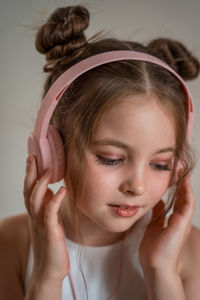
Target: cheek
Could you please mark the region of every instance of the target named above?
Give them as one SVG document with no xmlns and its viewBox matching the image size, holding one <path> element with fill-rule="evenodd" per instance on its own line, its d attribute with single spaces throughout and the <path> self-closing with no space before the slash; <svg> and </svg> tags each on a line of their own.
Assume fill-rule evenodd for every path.
<svg viewBox="0 0 200 300">
<path fill-rule="evenodd" d="M 93 194 L 105 194 L 110 192 L 108 191 L 112 191 L 117 188 L 118 177 L 116 172 L 100 166 L 98 166 L 88 167 L 86 181 L 87 192 L 89 192 Z"/>
<path fill-rule="evenodd" d="M 93 215 L 94 211 L 96 214 L 96 208 L 98 207 L 103 210 L 104 210 L 105 205 L 101 206 L 101 204 L 105 204 L 109 201 L 113 200 L 114 195 L 116 195 L 117 185 L 117 181 L 118 183 L 119 179 L 117 175 L 117 172 L 113 172 L 111 169 L 97 165 L 97 166 L 91 165 L 93 166 L 88 167 L 87 169 L 85 182 L 86 184 L 86 188 L 85 193 L 83 198 L 85 201 L 78 202 L 78 207 L 87 214 L 88 214 L 89 210 Z"/>
<path fill-rule="evenodd" d="M 151 202 L 151 206 L 154 206 L 158 201 L 162 199 L 162 198 L 166 192 L 168 187 L 168 181 L 163 180 L 161 181 L 162 180 L 155 182 L 151 182 L 150 193 L 149 198 L 150 196 Z"/>
</svg>

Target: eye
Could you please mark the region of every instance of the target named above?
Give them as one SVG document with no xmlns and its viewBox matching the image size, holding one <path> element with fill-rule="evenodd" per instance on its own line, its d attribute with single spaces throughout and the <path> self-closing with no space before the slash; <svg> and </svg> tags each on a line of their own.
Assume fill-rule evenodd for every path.
<svg viewBox="0 0 200 300">
<path fill-rule="evenodd" d="M 96 155 L 97 159 L 98 162 L 103 165 L 110 166 L 115 166 L 120 164 L 123 160 L 124 159 L 111 159 L 103 157 L 99 155 Z"/>
<path fill-rule="evenodd" d="M 167 165 L 157 164 L 151 164 L 156 167 L 153 168 L 157 170 L 160 171 L 158 170 L 163 171 L 169 171 L 172 169 L 168 166 L 170 165 L 165 164 Z"/>
<path fill-rule="evenodd" d="M 103 157 L 99 155 L 96 155 L 97 159 L 96 161 L 101 164 L 107 166 L 116 166 L 122 163 L 123 161 L 123 159 L 111 159 Z M 158 171 L 169 171 L 171 170 L 168 164 L 163 165 L 161 164 L 150 164 L 154 166 L 153 168 Z"/>
</svg>

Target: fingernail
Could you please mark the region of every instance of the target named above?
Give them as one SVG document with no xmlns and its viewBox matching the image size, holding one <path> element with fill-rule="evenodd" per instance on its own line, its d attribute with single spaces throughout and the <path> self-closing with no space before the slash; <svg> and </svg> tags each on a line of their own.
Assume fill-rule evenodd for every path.
<svg viewBox="0 0 200 300">
<path fill-rule="evenodd" d="M 27 164 L 28 164 L 32 163 L 33 159 L 32 155 L 29 155 L 27 158 Z"/>
</svg>

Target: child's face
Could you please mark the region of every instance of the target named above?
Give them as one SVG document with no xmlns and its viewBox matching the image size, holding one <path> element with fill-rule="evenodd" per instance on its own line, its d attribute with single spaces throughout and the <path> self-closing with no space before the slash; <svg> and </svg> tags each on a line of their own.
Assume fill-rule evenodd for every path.
<svg viewBox="0 0 200 300">
<path fill-rule="evenodd" d="M 157 104 L 155 95 L 132 95 L 126 97 L 124 102 L 112 108 L 103 114 L 95 132 L 91 145 L 86 151 L 86 157 L 88 164 L 86 175 L 86 185 L 85 206 L 78 204 L 78 208 L 82 217 L 86 223 L 91 224 L 95 227 L 108 232 L 123 232 L 129 228 L 159 201 L 166 192 L 169 182 L 171 172 L 168 170 L 174 153 L 170 151 L 155 154 L 161 149 L 175 147 L 175 130 L 173 121 Z M 120 215 L 119 211 L 113 210 L 111 205 L 132 205 L 139 206 L 138 212 L 134 215 L 130 212 L 129 216 Z M 118 142 L 127 146 L 121 147 L 117 146 Z"/>
</svg>

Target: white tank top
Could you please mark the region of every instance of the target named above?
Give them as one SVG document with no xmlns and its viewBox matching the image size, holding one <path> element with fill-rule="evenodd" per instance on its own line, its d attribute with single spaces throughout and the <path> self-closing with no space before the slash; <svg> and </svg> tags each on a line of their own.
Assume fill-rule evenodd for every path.
<svg viewBox="0 0 200 300">
<path fill-rule="evenodd" d="M 64 279 L 62 287 L 62 300 L 88 300 L 109 300 L 118 280 L 120 264 L 120 255 L 123 241 L 120 241 L 112 245 L 96 247 L 92 247 L 80 245 L 66 238 L 65 237 L 70 260 L 70 272 Z M 125 241 L 123 253 L 123 260 L 118 290 L 112 299 L 119 300 L 125 299 L 126 300 L 147 300 L 146 288 L 145 288 L 143 272 L 139 262 L 138 249 L 146 227 L 150 220 L 152 212 L 150 211 L 136 223 L 133 230 L 127 237 Z M 26 276 L 25 286 L 26 290 L 31 276 L 33 264 L 33 258 L 32 247 L 30 247 Z M 73 284 L 74 284 L 76 296 L 74 296 Z"/>
</svg>

